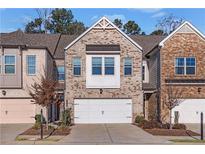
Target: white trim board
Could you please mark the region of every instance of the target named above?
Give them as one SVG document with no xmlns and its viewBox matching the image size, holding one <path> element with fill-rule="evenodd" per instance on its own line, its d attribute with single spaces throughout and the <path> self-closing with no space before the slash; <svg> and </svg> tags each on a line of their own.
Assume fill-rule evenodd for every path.
<svg viewBox="0 0 205 154">
<path fill-rule="evenodd" d="M 65 49 L 66 50 L 72 46 L 74 44 L 81 38 L 94 28 L 101 29 L 109 29 L 113 28 L 120 32 L 120 33 L 134 45 L 142 51 L 142 47 L 134 41 L 122 31 L 109 20 L 106 17 L 102 17 L 102 18 L 98 20 L 95 24 L 88 29 L 78 37 L 68 45 Z M 102 20 L 104 23 L 106 20 L 107 24 L 103 25 L 101 24 Z M 109 27 L 110 24 L 113 27 Z M 100 27 L 98 26 L 96 25 L 100 25 Z"/>
<path fill-rule="evenodd" d="M 205 38 L 204 34 L 203 34 L 195 27 L 190 23 L 190 22 L 186 21 L 183 23 L 175 30 L 169 35 L 159 43 L 159 46 L 164 46 L 164 43 L 170 38 L 184 26 L 187 25 L 193 30 L 195 31 L 197 35 L 201 37 L 201 38 L 205 40 Z"/>
</svg>

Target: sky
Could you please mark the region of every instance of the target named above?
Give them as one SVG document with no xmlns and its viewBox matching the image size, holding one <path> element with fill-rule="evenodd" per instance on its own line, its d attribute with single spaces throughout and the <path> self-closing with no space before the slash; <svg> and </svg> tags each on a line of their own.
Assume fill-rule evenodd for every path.
<svg viewBox="0 0 205 154">
<path fill-rule="evenodd" d="M 163 17 L 172 14 L 177 17 L 179 17 L 190 22 L 195 26 L 204 34 L 205 34 L 205 9 L 156 9 L 158 8 L 152 9 L 90 9 L 86 8 L 88 9 L 71 9 L 73 13 L 75 19 L 82 22 L 88 27 L 95 23 L 100 17 L 105 16 L 109 18 L 110 20 L 114 20 L 115 18 L 119 18 L 125 23 L 129 20 L 133 20 L 141 27 L 142 31 L 145 31 L 147 35 L 148 34 L 155 30 L 157 22 Z M 0 9 L 0 32 L 10 32 L 14 31 L 18 29 L 22 29 L 23 30 L 26 24 L 37 16 L 36 10 L 31 8 L 29 9 L 2 9 L 4 8 Z"/>
</svg>

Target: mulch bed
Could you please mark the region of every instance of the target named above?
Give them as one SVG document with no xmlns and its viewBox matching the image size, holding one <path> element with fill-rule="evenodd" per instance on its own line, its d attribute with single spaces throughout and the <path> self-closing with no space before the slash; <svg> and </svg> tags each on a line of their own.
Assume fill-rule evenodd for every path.
<svg viewBox="0 0 205 154">
<path fill-rule="evenodd" d="M 68 127 L 59 128 L 55 129 L 54 128 L 50 128 L 47 130 L 45 126 L 43 129 L 43 135 L 66 135 L 70 134 L 71 129 Z M 19 135 L 40 135 L 41 130 L 39 129 L 37 129 L 32 127 L 28 129 Z"/>
<path fill-rule="evenodd" d="M 160 129 L 156 128 L 154 129 L 144 129 L 145 131 L 153 135 L 160 136 L 199 136 L 199 134 L 190 130 L 186 130 L 174 129 L 171 130 L 167 129 Z"/>
</svg>

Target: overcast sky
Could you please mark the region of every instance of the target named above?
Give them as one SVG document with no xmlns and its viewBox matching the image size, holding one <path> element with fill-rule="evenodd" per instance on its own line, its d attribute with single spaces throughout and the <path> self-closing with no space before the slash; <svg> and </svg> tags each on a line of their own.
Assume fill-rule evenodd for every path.
<svg viewBox="0 0 205 154">
<path fill-rule="evenodd" d="M 164 16 L 171 14 L 175 16 L 180 17 L 188 21 L 189 21 L 195 26 L 203 33 L 205 34 L 205 9 L 71 9 L 73 13 L 75 18 L 79 21 L 81 21 L 88 27 L 90 26 L 101 17 L 105 16 L 112 20 L 116 18 L 120 18 L 124 23 L 129 20 L 133 20 L 140 25 L 141 29 L 147 33 L 148 34 L 154 30 L 155 30 L 155 26 L 158 20 Z M 26 23 L 37 17 L 37 14 L 35 9 L 0 9 L 0 32 L 11 32 L 16 30 L 20 28 L 20 29 L 24 29 Z"/>
</svg>

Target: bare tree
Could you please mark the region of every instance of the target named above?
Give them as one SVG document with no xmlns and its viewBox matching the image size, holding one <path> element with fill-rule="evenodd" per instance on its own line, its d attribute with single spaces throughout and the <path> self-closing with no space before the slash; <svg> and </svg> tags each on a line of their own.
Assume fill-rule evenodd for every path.
<svg viewBox="0 0 205 154">
<path fill-rule="evenodd" d="M 56 92 L 56 87 L 58 83 L 58 82 L 50 78 L 46 75 L 41 75 L 40 80 L 40 82 L 34 82 L 29 89 L 29 94 L 32 98 L 34 101 L 34 103 L 46 108 L 46 124 L 48 129 L 48 121 L 49 123 L 48 114 L 49 106 L 54 103 L 54 104 L 59 102 L 60 101 L 60 97 Z"/>
<path fill-rule="evenodd" d="M 167 85 L 166 86 L 166 94 L 163 99 L 163 103 L 165 104 L 169 111 L 169 119 L 170 129 L 172 129 L 172 109 L 179 105 L 179 104 L 183 102 L 182 95 L 183 92 L 182 89 L 177 88 L 170 84 L 169 84 Z"/>
<path fill-rule="evenodd" d="M 162 19 L 159 20 L 157 25 L 156 26 L 157 30 L 162 30 L 164 34 L 162 35 L 168 35 L 172 32 L 180 25 L 184 22 L 184 19 L 180 18 L 177 17 L 172 14 L 171 14 L 167 16 L 162 18 Z"/>
<path fill-rule="evenodd" d="M 40 8 L 42 9 L 39 8 L 37 9 L 35 9 L 38 15 L 38 19 L 39 17 L 42 21 L 42 25 L 44 29 L 45 33 L 48 33 L 48 23 L 50 22 L 51 14 L 52 9 L 46 8 Z"/>
</svg>

